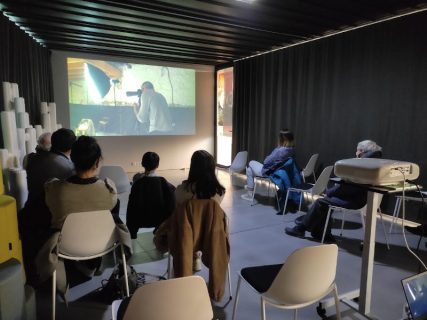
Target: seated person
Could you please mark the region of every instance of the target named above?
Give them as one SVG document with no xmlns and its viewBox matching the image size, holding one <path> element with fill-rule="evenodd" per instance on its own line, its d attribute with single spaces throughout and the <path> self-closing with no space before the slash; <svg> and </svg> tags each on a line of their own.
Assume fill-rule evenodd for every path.
<svg viewBox="0 0 427 320">
<path fill-rule="evenodd" d="M 122 224 L 118 215 L 117 194 L 114 182 L 108 179 L 102 180 L 98 179 L 97 175 L 99 166 L 102 159 L 101 149 L 97 142 L 94 138 L 86 136 L 80 136 L 73 145 L 71 151 L 71 159 L 75 166 L 76 174 L 64 180 L 53 179 L 45 184 L 46 203 L 52 214 L 51 222 L 52 236 L 42 249 L 37 259 L 38 265 L 44 268 L 42 277 L 51 276 L 47 273 L 51 266 L 45 261 L 54 261 L 54 258 L 50 256 L 56 244 L 58 233 L 61 229 L 66 218 L 69 214 L 80 212 L 103 210 L 110 210 L 117 225 L 122 242 L 129 248 L 131 247 L 129 234 L 126 227 Z M 90 276 L 100 264 L 100 259 L 94 259 L 83 262 L 74 263 L 67 260 L 67 266 L 72 267 L 85 276 Z M 65 288 L 58 287 L 59 292 L 64 292 Z"/>
<path fill-rule="evenodd" d="M 138 230 L 140 227 L 150 228 L 154 227 L 156 231 L 160 224 L 171 215 L 175 207 L 175 187 L 167 182 L 165 178 L 157 176 L 155 172 L 159 165 L 159 157 L 157 153 L 153 152 L 146 152 L 143 156 L 141 163 L 146 172 L 136 174 L 133 179 L 134 182 L 131 189 L 127 209 L 126 224 L 130 232 L 132 239 L 136 239 Z"/>
<path fill-rule="evenodd" d="M 285 231 L 288 235 L 300 237 L 305 237 L 305 231 L 311 231 L 311 235 L 317 240 L 321 240 L 326 220 L 327 213 L 330 205 L 341 207 L 348 209 L 359 209 L 366 205 L 367 197 L 367 191 L 361 188 L 347 184 L 335 184 L 333 187 L 326 190 L 326 197 L 316 200 L 312 205 L 306 215 L 295 221 L 295 227 L 286 227 Z M 359 158 L 380 158 L 382 155 L 382 148 L 373 141 L 369 140 L 358 142 L 356 156 Z M 331 225 L 329 222 L 325 236 L 325 241 L 334 242 L 335 240 L 331 233 Z"/>
<path fill-rule="evenodd" d="M 177 205 L 183 204 L 190 199 L 214 199 L 220 204 L 225 194 L 225 189 L 219 182 L 215 173 L 215 160 L 211 154 L 204 150 L 198 150 L 193 153 L 189 171 L 188 179 L 183 181 L 176 189 L 176 201 Z"/>
<path fill-rule="evenodd" d="M 254 180 L 254 176 L 262 176 L 266 177 L 272 173 L 284 163 L 287 159 L 294 157 L 294 138 L 293 133 L 286 129 L 284 129 L 279 132 L 279 138 L 278 145 L 264 160 L 263 165 L 259 162 L 254 160 L 250 161 L 248 167 L 246 168 L 247 184 L 245 187 L 248 192 L 240 197 L 245 200 L 251 201 L 253 200 Z"/>
<path fill-rule="evenodd" d="M 38 137 L 37 141 L 37 145 L 35 149 L 35 152 L 32 152 L 24 156 L 23 161 L 23 168 L 27 171 L 28 163 L 33 157 L 37 157 L 38 155 L 46 153 L 50 151 L 51 147 L 51 133 L 49 132 L 44 132 Z"/>
</svg>

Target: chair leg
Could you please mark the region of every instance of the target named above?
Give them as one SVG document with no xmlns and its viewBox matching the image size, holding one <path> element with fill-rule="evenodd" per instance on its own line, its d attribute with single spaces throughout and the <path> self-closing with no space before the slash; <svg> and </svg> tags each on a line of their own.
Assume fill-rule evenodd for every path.
<svg viewBox="0 0 427 320">
<path fill-rule="evenodd" d="M 326 234 L 327 227 L 329 222 L 330 216 L 333 209 L 330 207 L 329 207 L 326 219 L 323 233 L 321 241 L 321 243 L 324 243 L 324 239 Z"/>
<path fill-rule="evenodd" d="M 381 211 L 379 211 L 381 224 L 382 224 L 382 228 L 388 250 L 390 250 L 389 241 L 385 227 L 383 217 L 383 215 Z"/>
<path fill-rule="evenodd" d="M 56 316 L 56 268 L 53 272 L 52 277 L 52 319 L 55 320 Z"/>
<path fill-rule="evenodd" d="M 277 193 L 276 185 L 274 185 L 275 196 L 278 208 L 279 211 L 280 209 L 280 204 L 278 196 L 278 191 Z"/>
<path fill-rule="evenodd" d="M 267 189 L 268 193 L 268 198 L 270 194 L 271 181 L 269 179 L 268 184 L 268 191 Z"/>
<path fill-rule="evenodd" d="M 255 177 L 254 180 L 254 186 L 252 194 L 252 199 L 251 206 L 255 205 L 254 204 L 254 198 L 256 190 L 257 182 Z"/>
<path fill-rule="evenodd" d="M 345 222 L 344 218 L 345 212 L 346 211 L 342 210 L 342 216 L 341 220 L 342 218 L 341 227 L 340 236 L 342 236 L 343 232 L 343 230 Z"/>
<path fill-rule="evenodd" d="M 298 309 L 295 309 L 294 312 L 294 320 L 297 320 L 298 313 Z"/>
<path fill-rule="evenodd" d="M 262 296 L 261 297 L 261 318 L 262 320 L 266 320 L 265 304 L 265 302 Z"/>
<path fill-rule="evenodd" d="M 304 193 L 305 192 L 301 192 L 300 195 L 299 207 L 298 211 L 301 211 L 302 198 Z"/>
<path fill-rule="evenodd" d="M 127 268 L 126 259 L 123 247 L 123 245 L 120 245 L 121 249 L 121 252 L 123 264 L 123 269 L 125 280 L 126 296 L 128 297 L 130 296 L 129 287 L 128 276 L 127 272 Z"/>
<path fill-rule="evenodd" d="M 334 287 L 333 291 L 335 303 L 336 313 L 336 318 L 337 320 L 341 320 L 341 316 L 340 312 L 339 303 L 340 302 L 339 300 L 338 293 L 336 285 L 334 285 Z"/>
<path fill-rule="evenodd" d="M 390 226 L 389 233 L 391 233 L 393 228 L 396 221 L 399 216 L 401 205 L 401 200 L 402 200 L 399 196 L 396 200 L 395 206 L 393 214 L 392 222 Z"/>
<path fill-rule="evenodd" d="M 172 260 L 170 252 L 169 251 L 168 258 L 168 262 L 167 260 L 168 268 L 167 266 L 168 270 L 167 268 L 168 275 L 168 279 L 172 279 L 173 276 L 172 271 L 173 271 Z"/>
<path fill-rule="evenodd" d="M 235 320 L 235 316 L 236 314 L 238 301 L 239 295 L 240 286 L 242 278 L 240 274 L 238 280 L 238 282 L 236 288 L 235 299 L 233 309 L 232 316 L 232 320 Z"/>
<path fill-rule="evenodd" d="M 290 192 L 288 188 L 285 201 L 283 211 L 283 215 L 285 215 L 286 211 L 287 204 L 288 202 L 289 192 Z"/>
<path fill-rule="evenodd" d="M 229 300 L 233 299 L 232 298 L 232 294 L 231 279 L 230 265 L 228 262 L 227 278 L 228 276 L 229 291 L 230 295 Z"/>
<path fill-rule="evenodd" d="M 301 175 L 304 183 L 305 183 L 305 176 L 303 172 Z"/>
</svg>

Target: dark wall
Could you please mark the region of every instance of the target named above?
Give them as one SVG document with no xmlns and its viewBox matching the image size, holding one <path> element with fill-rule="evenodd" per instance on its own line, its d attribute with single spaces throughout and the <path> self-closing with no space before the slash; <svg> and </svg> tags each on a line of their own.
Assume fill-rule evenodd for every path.
<svg viewBox="0 0 427 320">
<path fill-rule="evenodd" d="M 297 142 L 297 162 L 303 167 L 312 153 L 319 153 L 321 165 L 326 166 L 340 159 L 354 157 L 357 142 L 366 139 L 372 139 L 384 148 L 384 158 L 413 161 L 421 166 L 421 184 L 427 185 L 427 58 L 427 13 L 420 13 L 387 22 L 245 60 L 235 62 L 235 86 L 233 120 L 233 151 L 248 150 L 250 159 L 262 160 L 275 146 L 279 129 L 284 126 L 294 131 Z"/>
<path fill-rule="evenodd" d="M 53 101 L 53 92 L 51 68 L 50 55 L 50 51 L 40 45 L 5 17 L 0 14 L 0 100 L 1 110 L 3 110 L 3 93 L 1 83 L 4 81 L 17 83 L 19 86 L 20 96 L 25 97 L 26 111 L 29 112 L 31 124 L 40 124 L 40 110 L 39 106 L 41 101 Z M 3 142 L 0 129 L 0 146 Z"/>
</svg>

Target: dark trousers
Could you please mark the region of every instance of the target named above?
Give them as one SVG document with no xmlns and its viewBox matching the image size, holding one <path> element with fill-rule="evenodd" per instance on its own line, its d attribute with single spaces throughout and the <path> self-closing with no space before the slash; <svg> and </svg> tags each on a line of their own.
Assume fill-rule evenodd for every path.
<svg viewBox="0 0 427 320">
<path fill-rule="evenodd" d="M 322 237 L 327 215 L 329 209 L 329 205 L 334 205 L 328 198 L 323 198 L 315 201 L 309 209 L 303 220 L 303 225 L 306 229 L 306 230 L 311 232 L 312 236 L 319 239 Z M 331 234 L 331 224 L 329 220 L 327 230 L 327 234 Z"/>
</svg>

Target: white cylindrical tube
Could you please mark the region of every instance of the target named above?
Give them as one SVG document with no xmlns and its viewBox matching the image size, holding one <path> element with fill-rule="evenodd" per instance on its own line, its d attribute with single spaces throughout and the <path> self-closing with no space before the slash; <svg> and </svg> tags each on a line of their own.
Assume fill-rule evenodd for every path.
<svg viewBox="0 0 427 320">
<path fill-rule="evenodd" d="M 17 83 L 11 83 L 10 86 L 11 84 L 12 100 L 14 100 L 14 98 L 18 98 L 19 96 L 19 87 Z"/>
<path fill-rule="evenodd" d="M 40 110 L 41 114 L 48 113 L 48 106 L 47 102 L 41 102 L 40 105 Z"/>
<path fill-rule="evenodd" d="M 24 98 L 20 97 L 15 97 L 14 100 L 14 109 L 16 113 L 26 112 L 25 111 L 25 102 Z"/>
<path fill-rule="evenodd" d="M 37 140 L 43 132 L 43 129 L 41 125 L 35 125 L 36 137 Z"/>
<path fill-rule="evenodd" d="M 17 210 L 22 209 L 27 199 L 28 195 L 27 178 L 26 171 L 22 169 L 16 168 L 8 169 L 9 173 L 10 195 L 16 199 L 17 206 Z"/>
<path fill-rule="evenodd" d="M 26 140 L 26 151 L 27 155 L 29 153 L 35 152 L 35 148 L 37 144 L 36 139 L 36 130 L 33 128 L 26 128 L 25 131 L 28 136 L 28 140 Z"/>
<path fill-rule="evenodd" d="M 12 154 L 19 155 L 19 150 L 17 136 L 17 132 L 15 116 L 15 111 L 1 111 L 1 123 L 3 136 L 3 140 L 5 148 L 8 149 L 9 153 L 14 153 Z"/>
<path fill-rule="evenodd" d="M 50 114 L 48 113 L 42 113 L 41 116 L 42 124 L 44 133 L 45 132 L 51 132 L 50 121 Z"/>
<path fill-rule="evenodd" d="M 17 114 L 17 127 L 20 128 L 28 128 L 30 127 L 29 120 L 29 114 L 25 112 L 20 112 L 18 113 Z"/>
<path fill-rule="evenodd" d="M 56 131 L 56 120 L 57 122 L 56 115 L 56 103 L 52 102 L 51 101 L 48 105 L 49 112 L 50 116 L 51 128 L 51 132 L 52 132 Z"/>
<path fill-rule="evenodd" d="M 56 123 L 56 128 L 57 130 L 62 128 L 62 124 L 58 123 L 57 125 Z"/>
<path fill-rule="evenodd" d="M 12 93 L 11 86 L 9 82 L 4 82 L 2 83 L 3 91 L 3 100 L 4 110 L 7 111 L 11 110 L 12 108 L 12 103 L 11 105 L 12 97 Z"/>
<path fill-rule="evenodd" d="M 8 163 L 9 153 L 7 149 L 0 149 L 0 164 L 3 169 L 4 169 L 8 168 Z"/>
<path fill-rule="evenodd" d="M 25 156 L 26 152 L 25 133 L 25 129 L 23 128 L 17 128 L 17 132 L 19 151 L 19 156 L 18 161 L 19 159 L 19 164 L 21 164 L 24 156 Z"/>
</svg>

